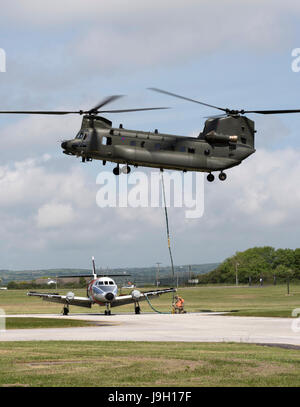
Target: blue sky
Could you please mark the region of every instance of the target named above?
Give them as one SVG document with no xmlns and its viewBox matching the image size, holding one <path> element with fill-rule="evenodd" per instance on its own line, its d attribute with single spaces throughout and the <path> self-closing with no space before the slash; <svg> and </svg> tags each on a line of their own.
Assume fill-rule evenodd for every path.
<svg viewBox="0 0 300 407">
<path fill-rule="evenodd" d="M 116 125 L 122 122 L 124 127 L 145 130 L 158 129 L 163 132 L 192 136 L 202 129 L 206 116 L 217 113 L 213 109 L 151 92 L 147 87 L 158 87 L 218 106 L 249 109 L 271 109 L 300 108 L 299 88 L 300 74 L 292 71 L 292 50 L 299 47 L 300 30 L 299 25 L 300 6 L 297 1 L 256 0 L 248 1 L 165 1 L 83 0 L 38 2 L 31 0 L 22 3 L 12 0 L 1 8 L 0 48 L 5 49 L 7 57 L 7 73 L 0 73 L 1 109 L 76 109 L 93 107 L 102 97 L 113 94 L 128 95 L 116 102 L 111 108 L 125 108 L 155 106 L 168 106 L 173 108 L 167 111 L 106 115 Z M 0 119 L 0 135 L 2 142 L 0 172 L 0 268 L 87 267 L 90 256 L 95 255 L 98 265 L 114 267 L 152 265 L 159 261 L 166 265 L 169 261 L 165 236 L 163 213 L 162 209 L 98 208 L 95 199 L 98 188 L 96 178 L 103 165 L 95 161 L 86 165 L 61 153 L 59 141 L 73 137 L 80 127 L 80 117 L 10 117 L 2 115 Z M 175 264 L 214 262 L 257 244 L 296 248 L 298 244 L 300 195 L 298 191 L 300 147 L 299 129 L 300 115 L 263 116 L 251 115 L 256 124 L 256 153 L 240 166 L 228 171 L 228 180 L 205 185 L 205 212 L 201 219 L 186 221 L 183 210 L 176 208 L 169 209 Z M 49 216 L 57 214 L 54 224 L 40 217 Z M 104 168 L 112 171 L 113 165 Z"/>
</svg>

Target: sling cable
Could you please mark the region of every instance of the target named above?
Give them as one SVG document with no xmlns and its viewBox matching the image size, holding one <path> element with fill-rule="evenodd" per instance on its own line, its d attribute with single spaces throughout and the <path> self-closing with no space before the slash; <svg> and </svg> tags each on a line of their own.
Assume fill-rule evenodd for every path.
<svg viewBox="0 0 300 407">
<path fill-rule="evenodd" d="M 170 257 L 171 267 L 172 273 L 173 285 L 175 288 L 175 277 L 173 259 L 170 242 L 170 235 L 168 217 L 167 206 L 166 201 L 165 190 L 163 174 L 163 170 L 160 171 L 161 176 L 162 189 L 163 195 L 164 209 L 166 224 L 166 228 L 168 244 L 168 248 Z M 161 312 L 154 308 L 146 294 L 146 299 L 151 308 L 156 312 L 162 314 L 167 314 L 174 313 L 174 309 L 173 308 L 171 312 Z M 172 304 L 176 303 L 175 302 L 175 292 L 173 292 Z"/>
</svg>

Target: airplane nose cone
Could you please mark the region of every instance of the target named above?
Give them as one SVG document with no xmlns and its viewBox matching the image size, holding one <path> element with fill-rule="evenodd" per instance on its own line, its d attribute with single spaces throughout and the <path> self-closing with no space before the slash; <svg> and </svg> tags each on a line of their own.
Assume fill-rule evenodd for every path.
<svg viewBox="0 0 300 407">
<path fill-rule="evenodd" d="M 64 149 L 68 148 L 67 147 L 67 141 L 65 141 L 61 143 L 61 147 Z"/>
<path fill-rule="evenodd" d="M 112 293 L 107 293 L 105 296 L 106 300 L 111 301 L 114 299 L 114 294 Z"/>
</svg>

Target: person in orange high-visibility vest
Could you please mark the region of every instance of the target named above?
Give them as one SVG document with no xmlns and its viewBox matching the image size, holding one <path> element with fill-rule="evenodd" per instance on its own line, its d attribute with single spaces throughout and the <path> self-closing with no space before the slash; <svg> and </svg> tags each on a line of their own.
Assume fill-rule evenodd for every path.
<svg viewBox="0 0 300 407">
<path fill-rule="evenodd" d="M 176 296 L 175 299 L 175 313 L 184 313 L 184 299 L 182 297 L 178 296 Z"/>
</svg>

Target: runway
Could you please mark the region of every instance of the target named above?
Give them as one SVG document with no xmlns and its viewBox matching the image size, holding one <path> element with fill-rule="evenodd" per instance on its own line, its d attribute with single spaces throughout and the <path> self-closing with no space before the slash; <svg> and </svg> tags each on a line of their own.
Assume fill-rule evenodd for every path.
<svg viewBox="0 0 300 407">
<path fill-rule="evenodd" d="M 190 313 L 179 315 L 150 313 L 137 315 L 133 314 L 118 314 L 107 316 L 96 314 L 75 314 L 64 317 L 58 314 L 12 315 L 6 315 L 10 317 L 65 318 L 98 322 L 99 325 L 87 327 L 73 328 L 16 329 L 0 331 L 0 341 L 36 341 L 59 340 L 65 341 L 69 340 L 98 341 L 168 341 L 201 342 L 231 342 L 254 343 L 285 344 L 300 345 L 300 332 L 296 332 L 291 325 L 297 321 L 291 318 L 273 318 L 229 316 L 211 313 Z"/>
</svg>

